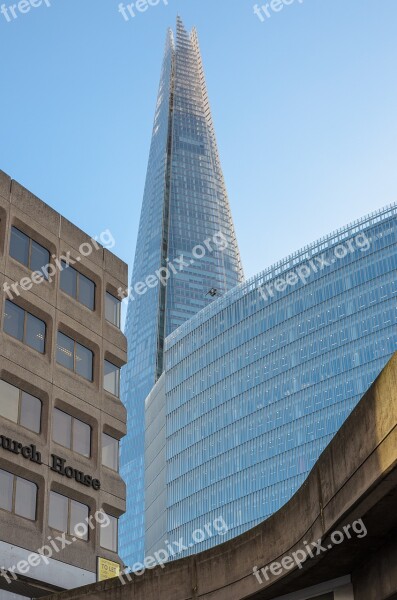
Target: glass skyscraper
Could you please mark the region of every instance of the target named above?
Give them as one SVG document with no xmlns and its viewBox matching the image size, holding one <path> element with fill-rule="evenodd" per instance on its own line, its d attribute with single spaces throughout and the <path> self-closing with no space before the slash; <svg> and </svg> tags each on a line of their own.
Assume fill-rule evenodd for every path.
<svg viewBox="0 0 397 600">
<path fill-rule="evenodd" d="M 256 525 L 283 506 L 303 483 L 317 459 L 397 348 L 397 209 L 394 205 L 362 219 L 306 247 L 234 289 L 204 309 L 166 338 L 165 375 L 147 409 L 164 415 L 165 434 L 159 421 L 147 442 L 151 454 L 148 482 L 156 481 L 160 473 L 166 485 L 165 497 L 156 508 L 158 520 L 150 540 L 157 543 L 160 532 L 170 545 L 182 539 L 187 548 L 178 557 L 198 552 L 238 535 Z M 192 535 L 221 516 L 229 528 L 226 536 L 212 537 L 191 545 Z M 160 437 L 157 456 L 153 455 L 155 435 Z"/>
<path fill-rule="evenodd" d="M 217 148 L 196 30 L 189 34 L 178 17 L 175 40 L 172 30 L 168 31 L 155 115 L 150 153 L 130 293 L 125 331 L 129 350 L 128 364 L 122 372 L 122 398 L 128 413 L 128 434 L 121 444 L 121 473 L 127 485 L 127 511 L 120 521 L 119 553 L 129 567 L 144 557 L 144 401 L 163 371 L 163 351 L 165 338 L 188 319 L 242 281 L 243 273 Z"/>
</svg>

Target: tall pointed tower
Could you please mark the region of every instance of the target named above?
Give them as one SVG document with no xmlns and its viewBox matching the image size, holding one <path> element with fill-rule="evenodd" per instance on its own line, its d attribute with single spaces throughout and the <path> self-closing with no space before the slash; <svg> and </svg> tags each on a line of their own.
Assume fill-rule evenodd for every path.
<svg viewBox="0 0 397 600">
<path fill-rule="evenodd" d="M 168 32 L 155 114 L 148 168 L 136 250 L 126 325 L 126 334 L 129 345 L 128 364 L 122 372 L 122 397 L 128 413 L 128 434 L 121 446 L 121 473 L 127 485 L 127 512 L 120 522 L 120 537 L 119 552 L 127 566 L 132 566 L 143 559 L 144 547 L 144 401 L 163 370 L 163 340 L 173 331 L 207 305 L 243 280 L 243 273 L 226 190 L 219 158 L 196 30 L 188 33 L 179 17 L 177 23 L 176 42 L 172 30 Z"/>
</svg>

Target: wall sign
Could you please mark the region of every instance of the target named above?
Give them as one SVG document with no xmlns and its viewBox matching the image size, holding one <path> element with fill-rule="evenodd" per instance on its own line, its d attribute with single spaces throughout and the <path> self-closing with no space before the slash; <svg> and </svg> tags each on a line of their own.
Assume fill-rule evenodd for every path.
<svg viewBox="0 0 397 600">
<path fill-rule="evenodd" d="M 75 479 L 76 482 L 88 487 L 92 487 L 95 491 L 99 490 L 101 485 L 99 480 L 88 475 L 79 470 L 67 465 L 66 460 L 54 454 L 51 454 L 51 462 L 50 466 L 51 470 L 69 479 Z M 34 444 L 26 445 L 3 435 L 0 435 L 0 448 L 17 455 L 20 455 L 24 458 L 39 465 L 43 464 L 41 452 L 39 452 Z"/>
<path fill-rule="evenodd" d="M 97 567 L 97 581 L 102 581 L 116 577 L 120 574 L 120 565 L 112 561 L 99 557 L 98 556 Z"/>
</svg>

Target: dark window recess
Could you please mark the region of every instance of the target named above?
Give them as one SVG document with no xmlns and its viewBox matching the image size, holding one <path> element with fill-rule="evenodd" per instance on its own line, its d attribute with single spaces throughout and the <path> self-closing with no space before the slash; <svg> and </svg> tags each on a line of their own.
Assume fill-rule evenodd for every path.
<svg viewBox="0 0 397 600">
<path fill-rule="evenodd" d="M 50 254 L 48 250 L 39 244 L 15 227 L 11 227 L 10 256 L 33 271 L 41 271 L 46 265 L 50 264 Z M 43 275 L 48 280 L 48 275 L 44 269 Z"/>
<path fill-rule="evenodd" d="M 6 333 L 17 339 L 32 348 L 43 354 L 45 350 L 46 323 L 29 313 L 7 299 L 5 303 L 4 323 L 3 328 Z"/>
<path fill-rule="evenodd" d="M 57 350 L 56 357 L 57 363 L 90 381 L 93 381 L 93 355 L 92 351 L 77 342 L 71 338 L 60 332 L 58 332 L 57 339 Z"/>
<path fill-rule="evenodd" d="M 91 280 L 63 261 L 62 262 L 62 269 L 60 279 L 60 284 L 61 290 L 88 308 L 93 311 L 95 308 L 95 283 Z"/>
</svg>

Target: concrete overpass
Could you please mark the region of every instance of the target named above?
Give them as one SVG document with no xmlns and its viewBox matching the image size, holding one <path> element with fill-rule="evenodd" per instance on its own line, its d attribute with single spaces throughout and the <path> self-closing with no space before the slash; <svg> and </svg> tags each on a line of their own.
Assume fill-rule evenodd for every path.
<svg viewBox="0 0 397 600">
<path fill-rule="evenodd" d="M 52 596 L 53 600 L 174 600 L 263 600 L 279 598 L 302 600 L 309 598 L 344 600 L 397 600 L 397 353 L 364 397 L 319 459 L 304 485 L 283 508 L 266 521 L 239 537 L 203 553 L 148 570 L 142 575 L 130 575 L 125 584 L 115 579 Z M 300 565 L 290 562 L 309 547 L 313 556 Z"/>
</svg>

